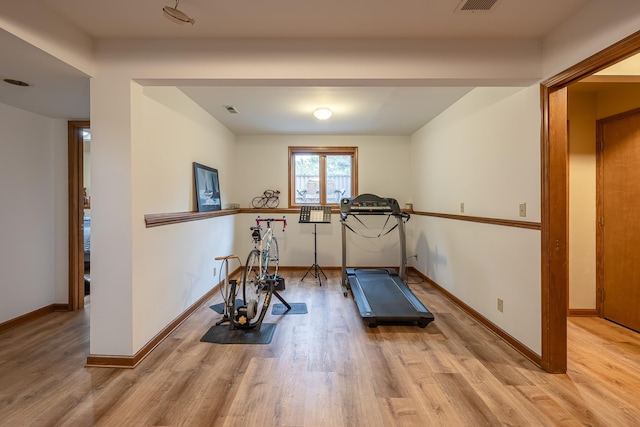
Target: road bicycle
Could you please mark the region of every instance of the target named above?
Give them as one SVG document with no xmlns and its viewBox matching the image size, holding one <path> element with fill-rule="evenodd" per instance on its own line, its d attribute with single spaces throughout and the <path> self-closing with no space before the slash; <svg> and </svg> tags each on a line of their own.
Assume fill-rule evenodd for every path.
<svg viewBox="0 0 640 427">
<path fill-rule="evenodd" d="M 237 291 L 237 283 L 231 283 L 231 290 L 228 297 L 227 303 L 230 307 L 229 312 L 233 313 L 231 324 L 232 328 L 251 329 L 259 329 L 264 319 L 271 301 L 271 297 L 275 296 L 284 304 L 288 311 L 292 308 L 278 293 L 275 289 L 278 279 L 279 254 L 277 241 L 270 223 L 277 222 L 283 222 L 283 233 L 287 227 L 286 218 L 276 219 L 272 218 L 264 219 L 257 217 L 256 226 L 250 228 L 254 245 L 247 258 L 242 278 L 242 297 L 243 305 L 235 308 Z M 266 228 L 262 234 L 261 222 L 266 222 Z"/>
<path fill-rule="evenodd" d="M 280 190 L 265 190 L 262 196 L 258 196 L 252 199 L 252 206 L 255 208 L 276 208 L 279 204 L 279 198 Z"/>
</svg>

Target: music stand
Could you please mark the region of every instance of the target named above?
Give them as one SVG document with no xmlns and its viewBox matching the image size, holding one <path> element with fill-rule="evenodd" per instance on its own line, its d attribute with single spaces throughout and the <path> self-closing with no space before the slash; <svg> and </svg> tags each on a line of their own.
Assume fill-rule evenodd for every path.
<svg viewBox="0 0 640 427">
<path fill-rule="evenodd" d="M 317 262 L 317 223 L 324 223 L 326 224 L 331 223 L 331 206 L 310 206 L 306 205 L 301 207 L 299 223 L 313 223 L 314 227 L 314 263 L 307 271 L 301 280 L 304 280 L 309 273 L 313 270 L 314 276 L 318 281 L 320 286 L 322 286 L 321 275 L 327 280 L 327 277 Z"/>
</svg>

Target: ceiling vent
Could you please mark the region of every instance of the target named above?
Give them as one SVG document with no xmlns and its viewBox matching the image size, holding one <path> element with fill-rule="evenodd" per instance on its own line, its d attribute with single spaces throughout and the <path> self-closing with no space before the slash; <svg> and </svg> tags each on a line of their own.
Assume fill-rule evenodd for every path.
<svg viewBox="0 0 640 427">
<path fill-rule="evenodd" d="M 456 12 L 472 12 L 470 13 L 479 12 L 490 12 L 496 5 L 501 0 L 463 0 L 456 9 Z"/>
<path fill-rule="evenodd" d="M 234 114 L 238 114 L 238 110 L 234 106 L 230 105 L 227 105 L 223 106 L 229 113 Z"/>
</svg>

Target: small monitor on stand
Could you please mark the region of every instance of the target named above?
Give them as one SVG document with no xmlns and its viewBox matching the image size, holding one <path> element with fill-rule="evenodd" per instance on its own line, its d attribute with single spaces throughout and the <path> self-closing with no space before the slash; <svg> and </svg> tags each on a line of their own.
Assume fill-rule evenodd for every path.
<svg viewBox="0 0 640 427">
<path fill-rule="evenodd" d="M 313 270 L 314 274 L 314 278 L 318 279 L 320 286 L 322 286 L 321 275 L 327 280 L 327 277 L 320 267 L 317 262 L 317 224 L 321 223 L 327 224 L 331 223 L 331 206 L 312 206 L 306 205 L 301 207 L 299 223 L 314 223 L 314 263 L 307 271 L 301 280 L 304 280 L 309 273 Z"/>
</svg>

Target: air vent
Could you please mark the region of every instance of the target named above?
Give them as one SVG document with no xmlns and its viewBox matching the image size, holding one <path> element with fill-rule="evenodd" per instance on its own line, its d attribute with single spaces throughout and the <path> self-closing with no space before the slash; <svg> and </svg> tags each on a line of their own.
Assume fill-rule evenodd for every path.
<svg viewBox="0 0 640 427">
<path fill-rule="evenodd" d="M 224 107 L 229 113 L 234 114 L 238 114 L 238 109 L 237 111 L 236 107 L 229 105 L 225 105 Z"/>
<path fill-rule="evenodd" d="M 463 0 L 459 5 L 455 12 L 487 12 L 491 11 L 494 6 L 501 0 Z"/>
</svg>

